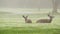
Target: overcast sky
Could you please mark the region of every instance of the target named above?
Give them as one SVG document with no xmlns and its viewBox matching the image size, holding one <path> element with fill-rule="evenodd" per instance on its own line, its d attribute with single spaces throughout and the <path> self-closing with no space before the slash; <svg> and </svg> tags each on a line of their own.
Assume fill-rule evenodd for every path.
<svg viewBox="0 0 60 34">
<path fill-rule="evenodd" d="M 52 0 L 0 0 L 0 8 L 52 8 Z M 56 1 L 59 2 L 59 1 L 60 0 Z"/>
</svg>

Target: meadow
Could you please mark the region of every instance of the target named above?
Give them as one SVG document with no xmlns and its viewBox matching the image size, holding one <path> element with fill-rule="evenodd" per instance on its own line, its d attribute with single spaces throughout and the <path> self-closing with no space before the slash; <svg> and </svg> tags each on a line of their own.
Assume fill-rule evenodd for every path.
<svg viewBox="0 0 60 34">
<path fill-rule="evenodd" d="M 0 34 L 60 34 L 60 14 L 53 15 L 56 17 L 54 17 L 52 22 L 50 23 L 36 23 L 36 19 L 37 20 L 41 18 L 48 18 L 47 14 L 49 13 L 45 12 L 47 13 L 38 13 L 40 12 L 33 14 L 17 14 L 6 12 L 1 12 L 0 10 Z M 28 15 L 28 16 L 33 22 L 29 24 L 30 23 L 25 23 L 25 21 L 23 17 L 21 16 L 23 15 Z"/>
</svg>

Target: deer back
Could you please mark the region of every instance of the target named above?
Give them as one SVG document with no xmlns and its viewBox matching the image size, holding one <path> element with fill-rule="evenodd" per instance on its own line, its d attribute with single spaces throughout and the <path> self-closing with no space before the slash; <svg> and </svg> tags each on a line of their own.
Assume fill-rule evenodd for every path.
<svg viewBox="0 0 60 34">
<path fill-rule="evenodd" d="M 50 19 L 40 19 L 36 21 L 38 22 L 36 23 L 50 23 Z"/>
</svg>

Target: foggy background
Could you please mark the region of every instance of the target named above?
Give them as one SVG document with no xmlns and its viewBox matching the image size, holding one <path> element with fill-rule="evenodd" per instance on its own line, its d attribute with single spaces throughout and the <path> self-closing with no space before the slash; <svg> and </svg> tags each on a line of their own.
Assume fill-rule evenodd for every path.
<svg viewBox="0 0 60 34">
<path fill-rule="evenodd" d="M 52 0 L 0 0 L 0 8 L 52 8 Z M 56 1 L 59 3 L 60 0 Z M 59 5 L 59 7 L 60 7 L 60 6 Z"/>
<path fill-rule="evenodd" d="M 0 12 L 12 12 L 16 14 L 24 13 L 22 14 L 26 13 L 30 14 L 29 13 L 31 14 L 32 13 L 40 13 L 37 11 L 41 11 L 39 12 L 41 13 L 45 12 L 43 13 L 47 12 L 46 13 L 50 11 L 52 11 L 53 5 L 52 0 L 0 0 Z M 60 8 L 60 0 L 56 0 L 57 4 L 58 4 L 58 8 Z M 58 11 L 60 11 L 59 9 Z"/>
</svg>

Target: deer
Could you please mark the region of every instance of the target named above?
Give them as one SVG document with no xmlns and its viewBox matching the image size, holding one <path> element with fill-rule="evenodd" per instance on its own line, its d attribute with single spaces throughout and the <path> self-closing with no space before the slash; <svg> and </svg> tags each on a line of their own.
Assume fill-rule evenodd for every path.
<svg viewBox="0 0 60 34">
<path fill-rule="evenodd" d="M 53 19 L 54 16 L 48 14 L 49 19 L 40 19 L 35 22 L 37 23 L 51 23 Z"/>
<path fill-rule="evenodd" d="M 21 16 L 25 19 L 25 23 L 32 23 L 32 20 L 27 18 L 29 17 L 27 16 L 23 16 L 25 15 Z"/>
</svg>

